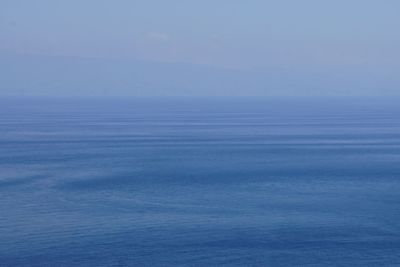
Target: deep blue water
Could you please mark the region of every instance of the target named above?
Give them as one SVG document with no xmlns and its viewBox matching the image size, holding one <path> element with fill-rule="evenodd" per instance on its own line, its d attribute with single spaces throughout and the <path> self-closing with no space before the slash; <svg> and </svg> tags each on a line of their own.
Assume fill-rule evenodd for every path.
<svg viewBox="0 0 400 267">
<path fill-rule="evenodd" d="M 314 99 L 304 100 L 262 99 L 198 100 L 182 99 L 100 100 L 2 99 L 0 107 L 0 266 L 390 266 L 400 266 L 400 108 L 397 100 L 369 99 Z"/>
</svg>

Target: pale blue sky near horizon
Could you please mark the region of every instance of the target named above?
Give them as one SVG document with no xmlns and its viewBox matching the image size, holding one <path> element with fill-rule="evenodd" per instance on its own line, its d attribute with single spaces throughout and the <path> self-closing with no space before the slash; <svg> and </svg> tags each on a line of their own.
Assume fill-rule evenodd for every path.
<svg viewBox="0 0 400 267">
<path fill-rule="evenodd" d="M 165 1 L 155 0 L 137 1 L 73 0 L 65 1 L 43 0 L 0 0 L 0 55 L 3 59 L 0 69 L 4 74 L 0 89 L 0 95 L 40 94 L 63 95 L 73 94 L 96 95 L 200 95 L 383 95 L 399 94 L 400 79 L 397 74 L 400 66 L 400 35 L 397 30 L 400 25 L 400 2 L 393 0 L 338 0 L 334 1 L 308 0 L 301 1 L 287 0 L 273 1 L 263 0 L 213 0 L 194 1 L 174 0 Z M 129 76 L 131 70 L 142 74 Z M 179 80 L 182 75 L 190 77 L 183 81 Z M 48 81 L 45 75 L 50 72 L 52 76 Z M 99 71 L 99 59 L 104 67 Z M 197 83 L 195 87 L 190 86 L 190 82 Z M 140 66 L 146 61 L 146 68 Z"/>
</svg>

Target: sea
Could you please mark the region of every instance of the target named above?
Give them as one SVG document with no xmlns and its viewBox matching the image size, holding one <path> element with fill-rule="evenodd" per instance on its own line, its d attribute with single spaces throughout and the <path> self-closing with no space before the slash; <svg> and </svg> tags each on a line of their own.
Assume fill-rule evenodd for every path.
<svg viewBox="0 0 400 267">
<path fill-rule="evenodd" d="M 85 266 L 309 266 L 400 266 L 400 99 L 372 97 L 348 97 L 192 98 L 188 97 L 128 98 L 96 98 L 2 97 L 0 101 L 0 266 L 60 266 L 64 267 Z"/>
</svg>

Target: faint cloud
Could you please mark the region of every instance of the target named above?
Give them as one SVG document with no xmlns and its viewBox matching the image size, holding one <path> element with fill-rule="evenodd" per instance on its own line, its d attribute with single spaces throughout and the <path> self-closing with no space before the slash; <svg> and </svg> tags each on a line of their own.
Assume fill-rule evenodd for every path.
<svg viewBox="0 0 400 267">
<path fill-rule="evenodd" d="M 159 32 L 148 32 L 145 34 L 145 38 L 148 40 L 160 42 L 166 42 L 170 40 L 170 36 L 168 34 Z"/>
</svg>

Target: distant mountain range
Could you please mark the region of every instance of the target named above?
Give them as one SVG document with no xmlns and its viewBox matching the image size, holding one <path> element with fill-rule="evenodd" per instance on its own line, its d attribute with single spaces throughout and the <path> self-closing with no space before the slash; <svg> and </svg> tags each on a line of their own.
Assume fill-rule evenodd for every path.
<svg viewBox="0 0 400 267">
<path fill-rule="evenodd" d="M 100 96 L 108 95 L 123 96 L 237 96 L 300 95 L 368 95 L 381 89 L 380 94 L 397 94 L 400 83 L 399 78 L 383 72 L 379 73 L 371 71 L 328 69 L 313 70 L 305 69 L 260 69 L 248 70 L 226 69 L 209 66 L 178 63 L 166 63 L 124 60 L 82 58 L 55 56 L 31 56 L 1 55 L 0 60 L 0 95 L 13 95 L 88 96 Z"/>
</svg>

